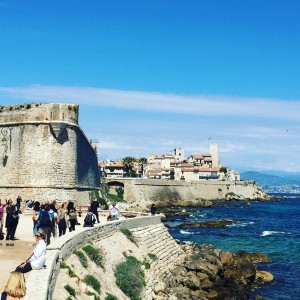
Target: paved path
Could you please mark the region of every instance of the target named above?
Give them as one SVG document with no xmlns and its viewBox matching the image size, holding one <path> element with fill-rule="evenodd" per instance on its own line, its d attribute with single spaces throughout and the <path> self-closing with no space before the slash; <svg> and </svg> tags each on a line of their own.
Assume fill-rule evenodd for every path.
<svg viewBox="0 0 300 300">
<path fill-rule="evenodd" d="M 29 257 L 33 250 L 34 246 L 35 239 L 33 236 L 32 230 L 33 224 L 32 220 L 31 215 L 21 214 L 15 236 L 17 240 L 13 241 L 0 240 L 0 289 L 8 277 L 10 272 L 14 270 L 18 265 Z M 102 224 L 107 221 L 105 216 L 99 216 L 100 221 Z M 77 220 L 83 225 L 83 219 L 82 217 Z M 53 236 L 51 239 L 53 240 Z"/>
</svg>

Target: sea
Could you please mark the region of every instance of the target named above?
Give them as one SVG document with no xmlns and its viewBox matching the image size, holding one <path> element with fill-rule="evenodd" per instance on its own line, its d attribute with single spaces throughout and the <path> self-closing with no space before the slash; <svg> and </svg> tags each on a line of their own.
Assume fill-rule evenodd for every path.
<svg viewBox="0 0 300 300">
<path fill-rule="evenodd" d="M 188 212 L 187 216 L 182 216 L 175 214 L 173 220 L 164 222 L 169 226 L 169 231 L 173 238 L 183 241 L 188 241 L 201 244 L 209 244 L 214 246 L 215 248 L 233 252 L 240 250 L 245 250 L 249 252 L 259 252 L 268 256 L 273 261 L 269 263 L 259 263 L 258 268 L 272 273 L 274 277 L 274 281 L 259 288 L 251 297 L 252 300 L 255 294 L 261 295 L 265 299 L 273 300 L 280 299 L 285 299 L 300 300 L 300 194 L 274 194 L 285 198 L 280 201 L 262 202 L 251 202 L 251 205 L 241 201 L 217 202 L 217 205 L 210 208 L 196 207 L 184 207 L 179 209 L 183 212 Z M 227 226 L 226 228 L 196 228 L 190 227 L 182 229 L 177 225 L 187 222 L 210 220 L 220 220 L 223 219 L 230 219 L 240 221 L 240 223 Z"/>
</svg>

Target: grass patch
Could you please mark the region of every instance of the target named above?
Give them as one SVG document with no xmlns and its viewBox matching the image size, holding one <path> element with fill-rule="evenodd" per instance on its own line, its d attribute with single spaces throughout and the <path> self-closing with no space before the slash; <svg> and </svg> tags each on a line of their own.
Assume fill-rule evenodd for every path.
<svg viewBox="0 0 300 300">
<path fill-rule="evenodd" d="M 85 255 L 82 251 L 78 250 L 74 250 L 73 252 L 76 256 L 77 255 L 78 258 L 81 264 L 84 268 L 87 268 L 88 267 L 88 263 L 87 259 Z"/>
<path fill-rule="evenodd" d="M 120 231 L 131 241 L 136 244 L 136 241 L 132 233 L 129 229 L 125 228 L 121 228 Z"/>
<path fill-rule="evenodd" d="M 99 249 L 95 249 L 91 244 L 88 244 L 82 248 L 83 250 L 92 261 L 98 266 L 103 267 L 102 260 L 102 256 Z"/>
<path fill-rule="evenodd" d="M 65 285 L 64 287 L 68 292 L 71 296 L 75 296 L 76 294 L 75 289 L 69 285 Z"/>
<path fill-rule="evenodd" d="M 150 263 L 145 261 L 144 260 L 143 264 L 145 267 L 145 269 L 150 269 Z"/>
<path fill-rule="evenodd" d="M 111 294 L 107 294 L 106 298 L 104 299 L 107 300 L 117 300 L 119 299 L 115 296 Z"/>
<path fill-rule="evenodd" d="M 85 284 L 92 287 L 96 292 L 100 294 L 100 291 L 101 285 L 98 279 L 97 279 L 92 275 L 87 275 L 84 280 Z"/>
<path fill-rule="evenodd" d="M 115 273 L 116 283 L 121 290 L 129 297 L 133 300 L 141 300 L 140 294 L 143 288 L 146 284 L 144 278 L 144 274 L 141 268 L 142 263 L 132 256 L 128 256 L 126 261 L 120 264 L 116 268 Z"/>
<path fill-rule="evenodd" d="M 94 296 L 94 300 L 101 300 L 101 298 L 94 293 L 90 291 L 85 292 L 85 294 L 89 296 Z"/>
<path fill-rule="evenodd" d="M 153 260 L 157 260 L 158 259 L 156 255 L 157 254 L 149 253 L 148 254 L 149 258 Z"/>
<path fill-rule="evenodd" d="M 118 202 L 124 202 L 123 198 L 117 195 L 113 194 L 109 194 L 108 193 L 107 198 L 110 202 L 115 202 L 113 201 Z"/>
<path fill-rule="evenodd" d="M 65 262 L 61 262 L 60 264 L 60 268 L 63 269 L 68 269 L 68 273 L 70 277 L 75 277 L 79 278 L 78 277 L 75 273 L 71 268 L 71 267 L 66 264 Z"/>
</svg>

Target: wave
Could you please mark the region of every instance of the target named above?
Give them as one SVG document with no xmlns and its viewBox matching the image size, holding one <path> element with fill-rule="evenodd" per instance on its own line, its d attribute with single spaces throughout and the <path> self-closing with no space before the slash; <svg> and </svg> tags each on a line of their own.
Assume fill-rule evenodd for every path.
<svg viewBox="0 0 300 300">
<path fill-rule="evenodd" d="M 292 234 L 292 233 L 277 231 L 263 231 L 261 235 L 262 236 L 277 235 L 288 235 Z"/>
<path fill-rule="evenodd" d="M 183 230 L 178 231 L 182 234 L 187 234 L 185 235 L 189 234 L 193 234 L 193 233 Z"/>
<path fill-rule="evenodd" d="M 249 225 L 253 225 L 255 223 L 252 221 L 248 222 L 246 222 L 235 224 L 237 223 L 229 224 L 231 225 L 226 225 L 226 227 L 245 227 Z"/>
</svg>

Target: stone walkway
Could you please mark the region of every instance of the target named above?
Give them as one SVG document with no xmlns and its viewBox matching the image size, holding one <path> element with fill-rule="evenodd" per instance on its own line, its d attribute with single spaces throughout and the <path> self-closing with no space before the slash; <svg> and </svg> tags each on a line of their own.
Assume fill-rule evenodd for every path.
<svg viewBox="0 0 300 300">
<path fill-rule="evenodd" d="M 33 236 L 32 230 L 33 224 L 32 220 L 31 215 L 21 214 L 15 236 L 17 240 L 13 241 L 0 240 L 0 289 L 8 277 L 10 272 L 14 270 L 18 265 L 29 257 L 32 253 L 34 246 L 35 239 Z M 107 221 L 105 216 L 99 216 L 100 221 L 102 224 Z M 79 223 L 83 226 L 83 217 L 78 219 Z M 53 236 L 51 239 L 53 240 Z"/>
</svg>

